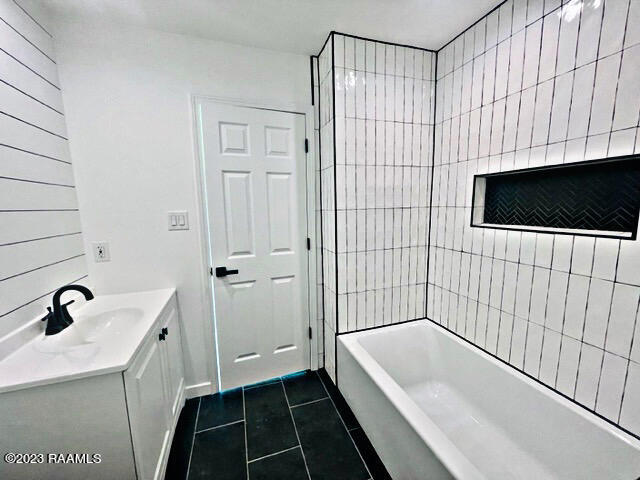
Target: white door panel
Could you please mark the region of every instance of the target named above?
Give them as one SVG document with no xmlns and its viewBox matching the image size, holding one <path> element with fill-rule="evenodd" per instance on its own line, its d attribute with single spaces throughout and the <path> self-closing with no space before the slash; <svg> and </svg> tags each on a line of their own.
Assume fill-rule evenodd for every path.
<svg viewBox="0 0 640 480">
<path fill-rule="evenodd" d="M 299 114 L 205 102 L 199 105 L 211 253 L 214 268 L 223 266 L 238 273 L 223 277 L 213 277 L 214 295 L 222 389 L 226 389 L 309 368 L 309 341 L 306 334 L 308 325 L 308 287 L 306 239 L 306 209 L 305 118 Z"/>
<path fill-rule="evenodd" d="M 295 186 L 291 174 L 287 173 L 267 173 L 267 180 L 269 223 L 269 232 L 270 254 L 292 254 L 295 252 L 291 214 L 289 208 L 295 195 Z"/>
<path fill-rule="evenodd" d="M 227 246 L 227 257 L 232 258 L 249 255 L 255 255 L 253 228 L 254 221 L 253 214 L 253 203 L 251 181 L 251 172 L 238 172 L 222 171 L 224 190 L 224 208 L 226 224 Z"/>
</svg>

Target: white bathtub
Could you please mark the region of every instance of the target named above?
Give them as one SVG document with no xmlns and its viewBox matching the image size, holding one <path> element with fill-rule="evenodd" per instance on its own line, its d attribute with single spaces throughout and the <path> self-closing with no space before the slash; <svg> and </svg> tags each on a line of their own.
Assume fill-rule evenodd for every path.
<svg viewBox="0 0 640 480">
<path fill-rule="evenodd" d="M 450 478 L 467 479 L 581 479 L 632 480 L 640 477 L 640 442 L 587 411 L 426 320 L 340 336 L 338 344 L 338 377 L 339 387 L 388 469 L 394 480 L 412 480 Z"/>
</svg>

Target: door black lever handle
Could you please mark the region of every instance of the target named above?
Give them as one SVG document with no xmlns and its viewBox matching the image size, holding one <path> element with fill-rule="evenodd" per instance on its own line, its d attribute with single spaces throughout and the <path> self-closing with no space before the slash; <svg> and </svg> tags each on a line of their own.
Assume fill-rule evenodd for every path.
<svg viewBox="0 0 640 480">
<path fill-rule="evenodd" d="M 240 273 L 237 269 L 229 270 L 224 266 L 220 266 L 222 267 L 216 267 L 215 270 L 215 274 L 218 278 L 227 276 L 228 275 L 232 275 Z"/>
</svg>

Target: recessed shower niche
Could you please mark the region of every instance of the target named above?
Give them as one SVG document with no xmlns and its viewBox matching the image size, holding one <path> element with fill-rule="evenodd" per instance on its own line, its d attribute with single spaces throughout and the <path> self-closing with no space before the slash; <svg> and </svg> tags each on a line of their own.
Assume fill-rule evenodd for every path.
<svg viewBox="0 0 640 480">
<path fill-rule="evenodd" d="M 472 226 L 494 228 L 608 237 L 626 239 L 636 239 L 640 204 L 640 157 L 636 155 L 550 166 L 474 176 L 474 184 Z"/>
</svg>

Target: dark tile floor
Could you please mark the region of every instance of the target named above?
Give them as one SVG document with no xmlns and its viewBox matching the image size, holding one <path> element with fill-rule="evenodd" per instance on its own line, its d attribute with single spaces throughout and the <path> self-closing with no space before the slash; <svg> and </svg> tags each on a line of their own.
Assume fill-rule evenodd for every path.
<svg viewBox="0 0 640 480">
<path fill-rule="evenodd" d="M 391 478 L 344 399 L 323 369 L 317 372 L 310 371 L 276 379 L 222 393 L 188 400 L 180 416 L 170 453 L 166 476 L 167 480 L 199 479 L 226 480 L 299 480 L 386 480 Z"/>
</svg>

